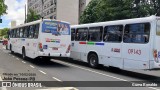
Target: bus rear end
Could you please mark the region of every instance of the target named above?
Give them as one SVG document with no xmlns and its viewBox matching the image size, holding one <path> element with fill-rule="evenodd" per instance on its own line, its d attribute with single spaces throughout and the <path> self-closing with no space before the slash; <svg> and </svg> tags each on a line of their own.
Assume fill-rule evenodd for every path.
<svg viewBox="0 0 160 90">
<path fill-rule="evenodd" d="M 156 36 L 155 34 L 153 38 L 154 39 L 153 48 L 153 52 L 151 53 L 153 53 L 152 57 L 153 55 L 153 60 L 150 61 L 150 69 L 156 69 L 160 68 L 160 18 L 158 19 L 157 17 L 156 23 L 156 27 L 154 32 L 156 32 Z"/>
<path fill-rule="evenodd" d="M 39 41 L 38 50 L 39 48 L 39 54 L 38 56 L 57 57 L 70 57 L 70 48 L 71 38 L 70 29 L 70 25 L 69 23 L 56 21 L 44 20 L 42 23 L 40 34 Z"/>
</svg>

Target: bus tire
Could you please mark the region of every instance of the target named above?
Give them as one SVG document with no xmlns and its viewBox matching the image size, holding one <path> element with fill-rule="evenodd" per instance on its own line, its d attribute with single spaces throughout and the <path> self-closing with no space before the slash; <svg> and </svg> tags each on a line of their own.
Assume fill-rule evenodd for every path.
<svg viewBox="0 0 160 90">
<path fill-rule="evenodd" d="M 26 52 L 24 47 L 23 46 L 22 53 L 22 57 L 25 61 L 26 57 Z"/>
<path fill-rule="evenodd" d="M 90 66 L 90 67 L 95 68 L 97 68 L 99 64 L 98 61 L 98 56 L 94 53 L 90 53 L 92 54 L 89 54 L 88 58 L 88 62 Z"/>
<path fill-rule="evenodd" d="M 12 55 L 14 52 L 12 49 L 12 45 L 10 45 L 10 50 Z"/>
</svg>

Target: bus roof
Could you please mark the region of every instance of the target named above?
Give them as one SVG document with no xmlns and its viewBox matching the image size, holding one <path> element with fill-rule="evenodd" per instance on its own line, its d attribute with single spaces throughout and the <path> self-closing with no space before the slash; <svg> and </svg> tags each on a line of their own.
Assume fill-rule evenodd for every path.
<svg viewBox="0 0 160 90">
<path fill-rule="evenodd" d="M 36 21 L 35 21 L 23 24 L 10 28 L 11 29 L 19 28 L 22 27 L 31 25 L 40 23 L 44 21 L 53 21 L 62 22 L 70 24 L 69 22 L 56 20 L 52 19 L 42 19 L 44 20 L 41 19 Z"/>
<path fill-rule="evenodd" d="M 134 23 L 146 22 L 150 22 L 157 19 L 160 19 L 160 17 L 158 17 L 154 15 L 153 15 L 149 17 L 136 18 L 130 19 L 119 20 L 111 21 L 102 22 L 94 23 L 83 24 L 77 25 L 72 25 L 71 28 L 77 28 L 86 27 L 99 26 L 112 25 L 121 24 L 121 25 L 125 24 Z"/>
</svg>

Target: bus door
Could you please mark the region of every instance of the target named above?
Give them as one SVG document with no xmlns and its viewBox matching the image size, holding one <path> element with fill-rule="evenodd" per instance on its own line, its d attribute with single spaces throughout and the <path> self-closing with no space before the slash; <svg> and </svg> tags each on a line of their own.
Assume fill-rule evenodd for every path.
<svg viewBox="0 0 160 90">
<path fill-rule="evenodd" d="M 38 38 L 39 28 L 39 24 L 33 24 L 35 25 L 31 25 L 27 27 L 25 27 L 25 29 L 24 34 L 25 32 L 24 37 L 28 37 L 28 39 L 23 38 L 25 39 L 22 39 L 22 45 L 24 45 L 25 43 L 26 49 L 26 53 L 29 57 L 34 58 L 36 57 L 37 48 L 38 44 Z"/>
<path fill-rule="evenodd" d="M 122 68 L 127 69 L 148 69 L 149 67 L 150 45 L 149 41 L 150 35 L 150 30 L 151 26 L 150 23 L 146 22 L 148 23 L 144 22 L 146 23 L 141 23 L 127 24 L 125 27 L 123 41 L 124 42 L 122 46 L 122 55 L 124 59 L 124 64 L 123 62 L 124 67 Z"/>
<path fill-rule="evenodd" d="M 20 28 L 17 28 L 16 31 L 16 37 L 14 47 L 16 48 L 14 48 L 16 53 L 17 51 L 19 53 L 21 49 L 20 48 L 20 41 L 21 43 L 20 38 Z"/>
<path fill-rule="evenodd" d="M 113 25 L 109 26 L 105 26 L 104 29 L 104 33 L 103 40 L 105 43 L 104 49 L 103 52 L 104 50 L 103 56 L 106 56 L 104 60 L 103 59 L 103 63 L 107 66 L 111 66 L 121 68 L 123 67 L 122 51 L 122 39 L 123 29 L 123 25 Z"/>
<path fill-rule="evenodd" d="M 76 42 L 72 43 L 72 50 L 74 50 L 73 53 L 74 51 L 74 56 L 72 55 L 74 58 L 79 60 L 86 61 L 85 57 L 87 56 L 86 50 L 87 40 L 88 28 L 77 28 L 76 31 L 75 37 L 75 41 Z"/>
<path fill-rule="evenodd" d="M 159 68 L 160 66 L 159 62 L 160 64 L 160 44 L 159 46 L 160 42 L 159 44 L 160 40 L 160 20 L 157 20 L 156 24 L 157 22 L 156 26 L 157 24 L 156 36 L 155 34 L 154 48 L 153 52 L 154 58 L 154 64 L 151 65 L 155 65 L 150 67 L 152 68 Z M 156 65 L 157 64 L 159 65 Z M 157 66 L 159 67 L 156 67 Z"/>
<path fill-rule="evenodd" d="M 79 56 L 77 51 L 76 53 L 76 47 L 78 46 L 75 46 L 76 40 L 75 42 L 76 30 L 77 29 L 73 28 L 71 30 L 71 56 L 70 54 L 71 58 L 76 59 L 77 59 L 78 55 L 80 60 L 80 54 Z"/>
</svg>

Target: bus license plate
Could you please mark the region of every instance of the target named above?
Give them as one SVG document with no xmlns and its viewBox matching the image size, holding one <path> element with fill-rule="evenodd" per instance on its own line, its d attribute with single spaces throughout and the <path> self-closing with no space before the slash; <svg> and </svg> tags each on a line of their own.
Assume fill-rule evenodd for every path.
<svg viewBox="0 0 160 90">
<path fill-rule="evenodd" d="M 58 50 L 58 48 L 53 47 L 52 50 Z"/>
</svg>

